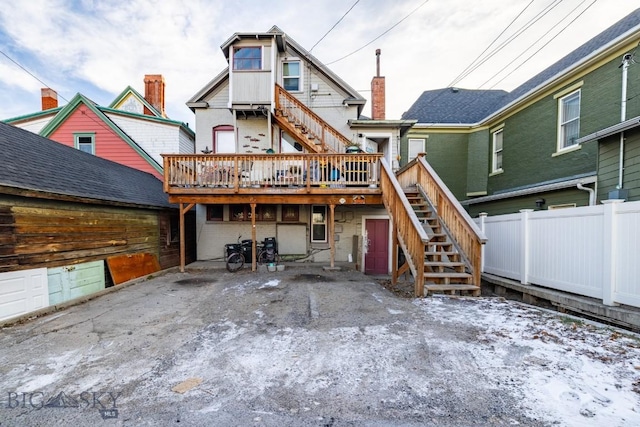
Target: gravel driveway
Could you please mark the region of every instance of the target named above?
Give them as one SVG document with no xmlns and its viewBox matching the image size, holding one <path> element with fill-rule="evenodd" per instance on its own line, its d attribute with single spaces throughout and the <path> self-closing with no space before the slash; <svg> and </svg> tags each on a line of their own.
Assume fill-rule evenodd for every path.
<svg viewBox="0 0 640 427">
<path fill-rule="evenodd" d="M 246 270 L 234 274 L 221 270 L 190 270 L 186 273 L 167 272 L 71 308 L 0 330 L 1 377 L 0 426 L 98 425 L 275 426 L 493 426 L 497 425 L 640 426 L 640 361 L 638 336 L 498 299 L 431 298 L 416 300 L 397 297 L 372 279 L 354 271 L 326 271 L 316 266 L 296 265 L 283 272 L 257 274 Z"/>
</svg>

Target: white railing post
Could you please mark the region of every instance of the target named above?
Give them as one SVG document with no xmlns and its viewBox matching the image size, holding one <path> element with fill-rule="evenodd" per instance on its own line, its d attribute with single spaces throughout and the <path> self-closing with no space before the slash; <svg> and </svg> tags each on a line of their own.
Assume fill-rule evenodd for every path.
<svg viewBox="0 0 640 427">
<path fill-rule="evenodd" d="M 602 200 L 604 206 L 603 227 L 603 266 L 602 289 L 602 296 L 603 304 L 610 306 L 614 306 L 618 305 L 615 301 L 615 295 L 617 287 L 616 267 L 617 245 L 617 217 L 616 219 L 617 206 L 624 201 L 620 199 Z"/>
<path fill-rule="evenodd" d="M 486 236 L 485 223 L 488 213 L 484 212 L 479 213 L 480 225 L 480 229 L 482 232 L 484 236 Z M 484 273 L 485 261 L 485 248 L 486 244 L 482 244 L 484 245 L 481 245 L 481 272 Z"/>
<path fill-rule="evenodd" d="M 521 233 L 521 248 L 520 271 L 520 282 L 523 284 L 528 284 L 529 282 L 528 276 L 529 272 L 529 245 L 529 215 L 534 209 L 520 209 L 521 217 L 520 231 Z"/>
</svg>

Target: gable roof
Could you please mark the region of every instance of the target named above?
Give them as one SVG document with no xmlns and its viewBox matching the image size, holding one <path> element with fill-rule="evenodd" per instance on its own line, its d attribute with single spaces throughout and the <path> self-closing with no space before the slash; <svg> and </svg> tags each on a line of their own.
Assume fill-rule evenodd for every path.
<svg viewBox="0 0 640 427">
<path fill-rule="evenodd" d="M 235 33 L 226 41 L 220 46 L 228 62 L 230 59 L 230 48 L 234 43 L 243 39 L 275 39 L 279 51 L 283 52 L 289 49 L 297 53 L 298 57 L 303 58 L 328 79 L 347 93 L 346 99 L 349 104 L 358 105 L 360 110 L 367 101 L 360 94 L 309 52 L 296 42 L 290 38 L 277 26 L 273 26 L 268 32 L 262 33 Z M 198 107 L 206 107 L 203 103 L 206 96 L 215 90 L 218 86 L 226 81 L 229 76 L 229 69 L 227 67 L 204 87 L 185 103 L 193 110 Z"/>
<path fill-rule="evenodd" d="M 484 121 L 515 104 L 571 71 L 585 66 L 613 45 L 625 40 L 635 32 L 640 32 L 640 8 L 639 8 L 611 26 L 513 90 L 507 93 L 490 108 L 484 105 L 484 99 L 479 99 L 468 108 L 478 107 L 480 111 L 486 108 L 485 114 L 473 122 L 465 121 L 470 115 L 468 111 L 445 97 L 444 101 L 430 94 L 422 98 L 428 92 L 446 91 L 451 89 L 442 89 L 424 92 L 402 117 L 406 119 L 417 119 L 419 123 L 459 123 L 476 124 Z M 448 121 L 431 120 L 436 101 L 439 106 L 449 110 L 437 112 L 438 116 L 445 117 Z M 488 91 L 479 90 L 487 96 L 493 96 Z"/>
<path fill-rule="evenodd" d="M 84 152 L 64 145 L 11 125 L 0 122 L 0 151 L 4 154 L 0 158 L 0 187 L 44 193 L 53 198 L 68 197 L 94 201 L 99 204 L 133 205 L 148 208 L 167 208 L 176 206 L 169 203 L 167 195 L 163 192 L 163 183 L 152 175 Z"/>
<path fill-rule="evenodd" d="M 82 95 L 78 93 L 72 99 L 40 132 L 40 136 L 48 137 L 53 134 L 56 129 L 63 124 L 70 115 L 82 104 L 86 106 L 105 124 L 112 130 L 126 143 L 138 153 L 142 157 L 155 169 L 162 174 L 162 166 L 152 157 L 137 143 L 110 119 L 105 115 L 100 107 L 94 102 Z M 138 117 L 142 115 L 137 114 L 134 116 Z"/>
<path fill-rule="evenodd" d="M 120 104 L 127 98 L 131 95 L 134 97 L 150 111 L 156 117 L 163 118 L 162 114 L 153 106 L 138 92 L 130 86 L 127 86 L 114 100 L 108 107 L 112 109 L 117 109 Z"/>
</svg>

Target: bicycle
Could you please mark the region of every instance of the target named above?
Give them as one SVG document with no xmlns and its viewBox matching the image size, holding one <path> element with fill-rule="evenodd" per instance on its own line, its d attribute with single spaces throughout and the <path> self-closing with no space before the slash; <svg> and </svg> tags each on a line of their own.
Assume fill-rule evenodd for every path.
<svg viewBox="0 0 640 427">
<path fill-rule="evenodd" d="M 265 239 L 262 243 L 258 245 L 258 255 L 257 260 L 258 264 L 269 264 L 273 263 L 278 264 L 280 261 L 280 257 L 277 250 L 277 246 L 276 239 L 273 237 L 265 238 Z"/>
<path fill-rule="evenodd" d="M 238 243 L 232 244 L 225 244 L 226 267 L 229 272 L 235 272 L 241 269 L 244 265 L 245 261 L 251 260 L 252 252 L 252 248 L 253 240 L 240 240 L 242 236 L 238 236 Z"/>
</svg>

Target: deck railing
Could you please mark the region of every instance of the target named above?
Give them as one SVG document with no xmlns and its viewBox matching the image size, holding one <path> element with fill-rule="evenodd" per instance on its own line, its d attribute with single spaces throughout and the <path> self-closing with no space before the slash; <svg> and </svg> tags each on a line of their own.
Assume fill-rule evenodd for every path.
<svg viewBox="0 0 640 427">
<path fill-rule="evenodd" d="M 397 230 L 398 238 L 403 246 L 407 249 L 408 253 L 406 258 L 414 278 L 414 291 L 416 296 L 424 296 L 424 270 L 425 246 L 429 241 L 429 237 L 419 221 L 407 198 L 386 161 L 383 159 L 381 163 L 381 186 L 383 202 L 395 223 L 393 228 Z"/>
<path fill-rule="evenodd" d="M 306 133 L 312 135 L 314 139 L 320 143 L 324 152 L 343 152 L 345 147 L 351 143 L 348 139 L 324 121 L 323 119 L 283 88 L 276 84 L 275 91 L 275 108 L 291 122 L 304 127 Z"/>
<path fill-rule="evenodd" d="M 397 176 L 402 188 L 417 185 L 422 188 L 435 208 L 446 229 L 462 252 L 463 257 L 472 270 L 474 284 L 479 285 L 481 280 L 481 252 L 482 244 L 486 242 L 486 237 L 432 168 L 422 155 L 421 156 L 400 171 Z"/>
<path fill-rule="evenodd" d="M 251 187 L 255 188 L 276 186 L 315 187 L 326 187 L 339 188 L 349 186 L 378 186 L 380 181 L 379 175 L 381 154 L 222 154 L 194 155 L 163 155 L 165 175 L 165 191 L 170 192 L 170 187 L 205 187 L 212 188 L 221 187 L 232 188 Z"/>
</svg>

